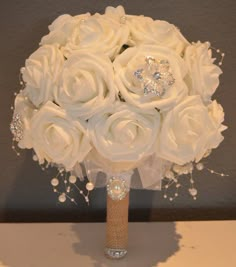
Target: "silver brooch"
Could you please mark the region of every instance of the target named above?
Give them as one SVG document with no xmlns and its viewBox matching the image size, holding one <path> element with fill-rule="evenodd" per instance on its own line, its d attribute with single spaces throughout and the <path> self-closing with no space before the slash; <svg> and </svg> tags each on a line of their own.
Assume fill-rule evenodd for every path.
<svg viewBox="0 0 236 267">
<path fill-rule="evenodd" d="M 171 72 L 169 61 L 167 60 L 162 59 L 157 61 L 156 59 L 150 56 L 147 56 L 145 60 L 146 62 L 145 66 L 136 70 L 133 74 L 140 83 L 143 88 L 144 92 L 145 97 L 146 96 L 150 94 L 161 97 L 165 94 L 166 90 L 174 84 L 175 80 Z"/>
<path fill-rule="evenodd" d="M 13 135 L 15 141 L 18 142 L 23 138 L 23 124 L 19 114 L 17 113 L 15 114 L 14 115 L 12 121 L 10 124 L 10 129 Z"/>
</svg>

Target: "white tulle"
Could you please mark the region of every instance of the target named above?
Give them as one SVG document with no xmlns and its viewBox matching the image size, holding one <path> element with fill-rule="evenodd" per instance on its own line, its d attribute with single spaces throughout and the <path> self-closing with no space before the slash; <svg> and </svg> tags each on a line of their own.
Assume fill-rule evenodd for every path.
<svg viewBox="0 0 236 267">
<path fill-rule="evenodd" d="M 102 164 L 94 161 L 94 158 L 89 156 L 84 161 L 83 165 L 86 171 L 83 174 L 81 166 L 77 166 L 76 170 L 74 169 L 73 173 L 79 177 L 87 176 L 90 182 L 91 182 L 97 187 L 102 187 L 106 186 L 110 178 L 118 176 L 123 178 L 126 182 L 126 185 L 131 188 L 138 189 L 161 190 L 162 184 L 162 180 L 165 176 L 166 171 L 173 165 L 169 162 L 160 158 L 155 154 L 151 155 L 144 160 L 138 163 L 138 167 L 136 168 L 127 169 L 121 166 L 120 164 L 120 168 L 113 169 L 109 168 L 110 164 L 109 160 L 104 160 Z"/>
</svg>

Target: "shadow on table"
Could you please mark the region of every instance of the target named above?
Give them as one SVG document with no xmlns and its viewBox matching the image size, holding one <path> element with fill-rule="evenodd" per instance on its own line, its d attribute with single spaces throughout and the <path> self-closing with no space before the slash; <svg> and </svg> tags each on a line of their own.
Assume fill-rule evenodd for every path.
<svg viewBox="0 0 236 267">
<path fill-rule="evenodd" d="M 103 254 L 105 239 L 105 225 L 101 224 L 97 227 L 91 227 L 84 225 L 73 225 L 72 229 L 79 241 L 73 244 L 73 248 L 75 252 L 81 255 L 89 257 L 93 263 L 92 267 L 108 267 L 112 266 L 127 267 L 147 267 L 158 266 L 158 264 L 165 261 L 179 250 L 179 241 L 182 237 L 176 233 L 175 223 L 170 222 L 168 223 L 136 223 L 130 224 L 129 231 L 129 243 L 128 254 L 124 260 L 114 261 L 107 259 Z"/>
</svg>

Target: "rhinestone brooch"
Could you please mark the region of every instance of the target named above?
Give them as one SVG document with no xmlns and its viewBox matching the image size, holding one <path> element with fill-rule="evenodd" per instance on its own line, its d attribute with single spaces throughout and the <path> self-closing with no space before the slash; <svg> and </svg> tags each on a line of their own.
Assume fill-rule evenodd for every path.
<svg viewBox="0 0 236 267">
<path fill-rule="evenodd" d="M 175 80 L 171 72 L 169 61 L 167 60 L 162 59 L 157 61 L 156 59 L 150 56 L 147 56 L 145 60 L 146 62 L 145 66 L 142 68 L 137 69 L 134 73 L 135 78 L 140 82 L 142 87 L 143 87 L 144 93 L 145 97 L 146 96 L 150 94 L 161 97 L 166 93 L 166 90 L 174 84 Z"/>
<path fill-rule="evenodd" d="M 129 190 L 124 179 L 117 177 L 114 177 L 110 178 L 108 183 L 107 185 L 107 189 L 108 195 L 112 198 L 110 199 L 116 200 L 120 200 L 124 199 Z"/>
</svg>

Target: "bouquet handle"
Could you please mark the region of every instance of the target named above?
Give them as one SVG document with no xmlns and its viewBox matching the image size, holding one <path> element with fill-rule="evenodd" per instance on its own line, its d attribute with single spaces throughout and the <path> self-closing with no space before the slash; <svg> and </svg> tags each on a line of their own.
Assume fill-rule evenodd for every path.
<svg viewBox="0 0 236 267">
<path fill-rule="evenodd" d="M 129 198 L 129 193 L 128 191 L 124 198 L 120 200 L 113 200 L 107 193 L 107 212 L 106 235 L 106 240 L 105 255 L 109 258 L 114 259 L 118 259 L 123 258 L 127 254 L 128 238 L 128 220 Z"/>
</svg>

